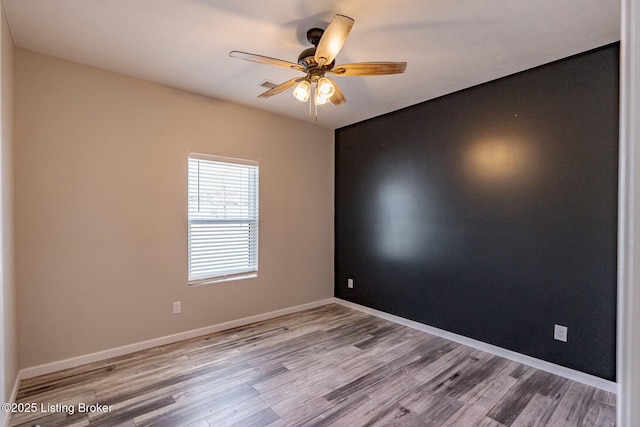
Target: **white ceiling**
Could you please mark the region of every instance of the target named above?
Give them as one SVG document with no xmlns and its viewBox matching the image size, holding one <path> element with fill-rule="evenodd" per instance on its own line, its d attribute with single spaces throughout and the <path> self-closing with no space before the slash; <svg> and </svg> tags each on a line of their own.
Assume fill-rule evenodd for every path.
<svg viewBox="0 0 640 427">
<path fill-rule="evenodd" d="M 620 0 L 315 0 L 55 0 L 2 0 L 16 46 L 57 57 L 311 122 L 308 107 L 295 99 L 289 92 L 267 99 L 258 99 L 257 95 L 266 90 L 258 85 L 265 79 L 280 83 L 297 76 L 296 71 L 229 58 L 228 51 L 239 50 L 296 62 L 298 54 L 308 46 L 304 35 L 310 27 L 325 27 L 336 12 L 352 17 L 356 21 L 350 36 L 336 60 L 336 64 L 369 61 L 407 61 L 406 74 L 368 77 L 335 77 L 349 102 L 340 106 L 328 105 L 318 107 L 319 125 L 337 128 L 619 40 L 620 24 Z"/>
</svg>

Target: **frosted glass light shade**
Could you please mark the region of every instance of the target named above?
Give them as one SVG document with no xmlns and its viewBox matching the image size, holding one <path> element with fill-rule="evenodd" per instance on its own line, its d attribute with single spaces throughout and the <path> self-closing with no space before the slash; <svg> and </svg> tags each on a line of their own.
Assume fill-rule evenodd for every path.
<svg viewBox="0 0 640 427">
<path fill-rule="evenodd" d="M 319 91 L 316 91 L 315 101 L 315 105 L 322 105 L 327 103 L 330 101 L 330 97 L 323 96 Z"/>
<path fill-rule="evenodd" d="M 320 77 L 317 82 L 317 93 L 321 96 L 330 99 L 334 95 L 336 90 L 332 82 L 328 79 L 324 77 Z"/>
<path fill-rule="evenodd" d="M 311 90 L 311 84 L 308 80 L 304 80 L 298 84 L 294 90 L 293 94 L 295 98 L 303 102 L 306 102 L 309 98 Z"/>
</svg>

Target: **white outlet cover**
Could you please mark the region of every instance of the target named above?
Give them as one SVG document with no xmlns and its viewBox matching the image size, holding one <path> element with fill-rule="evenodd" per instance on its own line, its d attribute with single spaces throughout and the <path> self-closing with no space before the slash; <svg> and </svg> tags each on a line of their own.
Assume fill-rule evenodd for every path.
<svg viewBox="0 0 640 427">
<path fill-rule="evenodd" d="M 350 278 L 349 278 L 347 282 L 348 289 L 349 288 L 353 288 L 354 286 L 354 280 Z"/>
<path fill-rule="evenodd" d="M 565 326 L 560 325 L 556 324 L 554 327 L 554 339 L 564 342 L 567 342 L 568 330 L 569 329 Z"/>
<path fill-rule="evenodd" d="M 173 314 L 177 314 L 181 313 L 181 302 L 179 301 L 173 303 Z"/>
</svg>

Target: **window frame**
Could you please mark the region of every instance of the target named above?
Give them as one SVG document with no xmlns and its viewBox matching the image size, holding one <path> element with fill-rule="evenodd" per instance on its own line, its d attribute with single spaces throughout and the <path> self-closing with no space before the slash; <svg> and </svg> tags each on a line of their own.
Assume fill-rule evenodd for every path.
<svg viewBox="0 0 640 427">
<path fill-rule="evenodd" d="M 259 256 L 259 161 L 192 152 L 188 152 L 187 159 L 187 264 L 187 277 L 189 286 L 197 286 L 242 279 L 254 278 L 258 276 Z M 247 196 L 251 205 L 251 195 L 253 191 L 253 203 L 256 207 L 248 209 L 255 212 L 255 219 L 250 217 L 230 219 L 226 218 L 215 219 L 191 218 L 190 184 L 191 164 L 192 160 L 215 162 L 233 166 L 240 165 L 251 167 L 255 177 L 250 181 Z M 255 258 L 246 269 L 235 269 L 229 272 L 212 276 L 192 278 L 192 224 L 247 224 L 255 234 L 248 237 L 248 241 L 254 243 L 248 246 L 248 258 Z"/>
</svg>

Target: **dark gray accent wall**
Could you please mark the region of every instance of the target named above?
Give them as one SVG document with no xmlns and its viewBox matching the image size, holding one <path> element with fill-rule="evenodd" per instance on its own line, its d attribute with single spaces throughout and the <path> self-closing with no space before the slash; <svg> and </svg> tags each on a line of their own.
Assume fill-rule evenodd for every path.
<svg viewBox="0 0 640 427">
<path fill-rule="evenodd" d="M 344 299 L 613 381 L 615 377 L 619 44 L 614 44 L 336 130 L 335 295 Z M 554 324 L 568 326 L 568 341 L 564 343 L 553 339 Z M 347 278 L 354 279 L 354 289 L 347 288 Z"/>
</svg>

